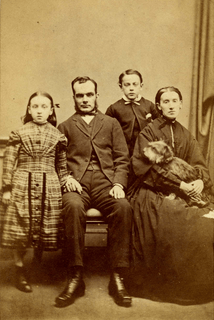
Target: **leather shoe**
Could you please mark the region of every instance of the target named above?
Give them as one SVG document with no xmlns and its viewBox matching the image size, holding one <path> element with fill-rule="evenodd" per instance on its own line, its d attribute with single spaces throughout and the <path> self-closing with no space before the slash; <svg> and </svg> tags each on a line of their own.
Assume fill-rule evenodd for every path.
<svg viewBox="0 0 214 320">
<path fill-rule="evenodd" d="M 82 272 L 78 270 L 71 273 L 68 277 L 68 282 L 65 288 L 61 294 L 56 298 L 55 302 L 55 306 L 60 308 L 68 306 L 74 303 L 75 299 L 84 295 L 85 291 L 85 284 L 82 278 Z"/>
<path fill-rule="evenodd" d="M 32 292 L 32 289 L 26 278 L 24 267 L 20 267 L 16 266 L 16 288 L 23 292 L 29 293 Z"/>
<path fill-rule="evenodd" d="M 121 278 L 119 274 L 120 273 L 114 272 L 113 273 L 111 276 L 109 284 L 109 293 L 114 299 L 117 305 L 125 307 L 130 307 L 132 302 L 132 299 L 127 292 L 124 285 L 122 276 Z"/>
</svg>

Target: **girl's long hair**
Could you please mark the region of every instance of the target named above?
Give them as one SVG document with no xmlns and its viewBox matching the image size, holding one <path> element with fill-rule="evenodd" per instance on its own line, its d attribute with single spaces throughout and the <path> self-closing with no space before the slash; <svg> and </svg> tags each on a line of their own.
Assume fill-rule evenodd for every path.
<svg viewBox="0 0 214 320">
<path fill-rule="evenodd" d="M 32 99 L 37 96 L 43 96 L 47 98 L 51 101 L 51 108 L 53 108 L 53 112 L 51 116 L 50 114 L 47 120 L 49 122 L 55 127 L 56 127 L 57 122 L 55 110 L 53 99 L 48 93 L 42 91 L 38 91 L 34 93 L 30 96 L 30 97 L 28 101 L 26 112 L 26 113 L 22 118 L 23 123 L 25 124 L 33 120 L 31 114 L 29 114 L 29 112 L 28 108 Z"/>
</svg>

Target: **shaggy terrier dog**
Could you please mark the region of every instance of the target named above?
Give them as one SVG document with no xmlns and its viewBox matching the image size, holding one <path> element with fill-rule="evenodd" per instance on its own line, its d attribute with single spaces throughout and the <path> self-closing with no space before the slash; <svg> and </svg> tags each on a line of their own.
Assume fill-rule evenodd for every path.
<svg viewBox="0 0 214 320">
<path fill-rule="evenodd" d="M 155 141 L 153 142 L 149 142 L 147 147 L 144 148 L 144 154 L 146 158 L 148 158 L 151 163 L 160 165 L 161 167 L 177 176 L 178 178 L 187 183 L 193 182 L 198 179 L 198 173 L 197 169 L 188 164 L 187 162 L 179 158 L 174 156 L 172 149 L 163 141 Z M 189 196 L 186 200 L 190 206 L 195 205 L 202 207 L 206 206 L 208 203 L 206 195 L 204 193 L 200 195 L 200 200 L 191 199 Z M 175 199 L 176 195 L 171 193 L 169 196 L 170 199 Z"/>
</svg>

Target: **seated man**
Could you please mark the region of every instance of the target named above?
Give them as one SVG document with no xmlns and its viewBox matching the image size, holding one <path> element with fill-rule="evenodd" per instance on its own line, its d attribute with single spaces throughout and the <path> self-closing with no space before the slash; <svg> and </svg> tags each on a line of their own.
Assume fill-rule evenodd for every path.
<svg viewBox="0 0 214 320">
<path fill-rule="evenodd" d="M 82 274 L 83 273 L 84 234 L 86 227 L 86 211 L 91 207 L 97 208 L 107 220 L 108 224 L 108 245 L 110 266 L 112 270 L 109 286 L 109 294 L 113 296 L 115 302 L 119 305 L 127 307 L 131 306 L 131 298 L 128 294 L 123 283 L 123 279 L 129 267 L 130 255 L 130 246 L 132 215 L 132 210 L 125 196 L 124 188 L 126 187 L 129 170 L 129 165 L 128 150 L 122 130 L 117 120 L 101 113 L 98 109 L 97 102 L 97 83 L 88 77 L 78 77 L 72 81 L 73 96 L 75 104 L 76 113 L 59 125 L 59 130 L 64 133 L 68 140 L 67 159 L 67 164 L 70 176 L 65 186 L 67 192 L 63 194 L 63 207 L 62 214 L 65 226 L 66 248 L 69 262 L 68 265 L 68 279 L 67 284 L 64 290 L 56 299 L 56 307 L 64 307 L 73 303 L 76 297 L 84 295 L 85 287 Z"/>
</svg>

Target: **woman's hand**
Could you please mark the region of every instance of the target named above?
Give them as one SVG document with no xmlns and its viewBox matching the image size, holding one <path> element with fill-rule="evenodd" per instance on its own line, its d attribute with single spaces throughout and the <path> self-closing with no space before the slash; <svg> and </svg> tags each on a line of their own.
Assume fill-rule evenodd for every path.
<svg viewBox="0 0 214 320">
<path fill-rule="evenodd" d="M 197 179 L 199 180 L 196 180 L 190 183 L 191 184 L 193 188 L 193 192 L 197 194 L 199 194 L 203 191 L 204 187 L 204 184 L 202 180 L 201 179 Z"/>
<path fill-rule="evenodd" d="M 2 203 L 6 205 L 8 205 L 10 201 L 11 195 L 11 191 L 7 191 L 3 193 L 2 199 Z"/>
<path fill-rule="evenodd" d="M 192 193 L 193 187 L 191 184 L 187 183 L 186 184 L 183 180 L 180 185 L 180 188 L 184 193 L 188 195 L 191 191 Z"/>
<path fill-rule="evenodd" d="M 180 187 L 181 190 L 190 197 L 199 199 L 198 198 L 203 190 L 204 186 L 203 180 L 199 179 L 190 183 L 186 183 L 183 181 L 181 182 Z"/>
</svg>

